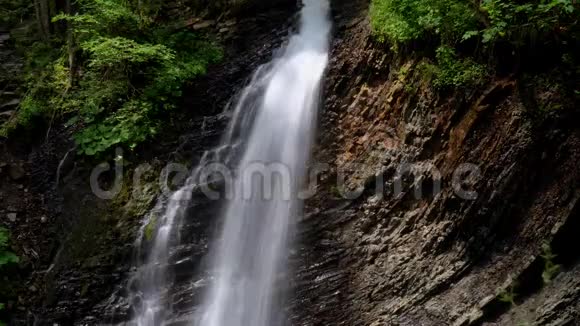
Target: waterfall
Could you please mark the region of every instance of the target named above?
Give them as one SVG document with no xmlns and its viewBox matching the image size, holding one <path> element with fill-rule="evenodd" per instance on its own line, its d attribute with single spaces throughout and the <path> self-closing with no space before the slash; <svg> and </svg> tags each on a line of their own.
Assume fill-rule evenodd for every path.
<svg viewBox="0 0 580 326">
<path fill-rule="evenodd" d="M 136 247 L 140 249 L 145 247 L 146 257 L 138 259 L 139 266 L 130 284 L 129 290 L 136 315 L 131 324 L 146 326 L 163 325 L 172 315 L 167 303 L 171 281 L 168 269 L 171 246 L 177 243 L 179 228 L 186 213 L 192 192 L 200 186 L 206 167 L 215 161 L 229 165 L 239 159 L 231 186 L 234 191 L 224 212 L 224 226 L 210 253 L 213 279 L 206 293 L 196 323 L 200 326 L 274 326 L 279 316 L 276 304 L 279 299 L 280 287 L 277 283 L 287 255 L 287 243 L 292 232 L 293 219 L 299 210 L 301 204 L 296 195 L 304 176 L 315 126 L 321 81 L 328 61 L 328 46 L 330 29 L 328 0 L 304 0 L 299 32 L 291 37 L 287 44 L 271 62 L 257 69 L 249 83 L 240 94 L 231 114 L 231 120 L 219 146 L 206 152 L 181 189 L 167 197 L 160 198 L 156 206 L 142 224 Z M 247 171 L 253 171 L 266 176 L 271 172 L 270 185 L 264 184 L 260 187 L 253 187 L 253 175 Z M 256 167 L 278 167 L 277 171 L 256 170 Z"/>
<path fill-rule="evenodd" d="M 328 15 L 329 5 L 327 0 L 305 0 L 302 10 L 299 32 L 291 37 L 281 56 L 274 60 L 269 68 L 269 73 L 254 81 L 267 86 L 256 100 L 258 109 L 239 164 L 233 186 L 235 196 L 227 205 L 224 215 L 224 226 L 211 254 L 214 279 L 207 291 L 197 324 L 201 326 L 270 326 L 282 323 L 278 303 L 282 285 L 286 282 L 278 276 L 284 272 L 289 237 L 292 233 L 293 219 L 300 208 L 300 201 L 296 198 L 306 167 L 315 126 L 321 81 L 328 62 L 328 42 L 330 27 Z M 256 184 L 253 172 L 259 172 L 264 181 L 261 186 Z"/>
</svg>

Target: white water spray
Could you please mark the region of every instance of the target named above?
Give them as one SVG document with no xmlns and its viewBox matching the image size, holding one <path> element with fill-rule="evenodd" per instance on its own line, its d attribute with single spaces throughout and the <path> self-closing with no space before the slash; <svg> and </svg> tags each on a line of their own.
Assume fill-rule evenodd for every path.
<svg viewBox="0 0 580 326">
<path fill-rule="evenodd" d="M 292 233 L 293 218 L 299 211 L 302 202 L 295 198 L 305 171 L 315 126 L 321 81 L 328 62 L 328 41 L 330 29 L 328 0 L 304 0 L 299 33 L 291 37 L 281 56 L 272 62 L 267 73 L 261 73 L 247 88 L 252 89 L 259 85 L 262 93 L 254 99 L 257 111 L 238 170 L 238 177 L 234 184 L 235 198 L 228 203 L 222 232 L 211 254 L 214 278 L 207 293 L 197 322 L 198 326 L 271 326 L 281 324 L 281 313 L 278 304 L 282 285 L 288 282 L 278 277 L 285 271 L 285 262 L 289 237 Z M 283 164 L 292 174 L 290 184 L 286 184 L 279 178 L 272 178 L 273 197 L 265 199 L 263 189 L 255 189 L 250 199 L 245 192 L 248 188 L 248 179 L 240 176 L 255 162 L 267 164 Z M 282 193 L 289 188 L 293 198 L 283 198 Z"/>
<path fill-rule="evenodd" d="M 281 56 L 258 69 L 236 103 L 231 120 L 220 146 L 205 153 L 198 166 L 192 172 L 185 185 L 169 197 L 160 199 L 155 208 L 144 222 L 136 245 L 139 249 L 146 243 L 150 243 L 147 256 L 141 262 L 131 283 L 130 292 L 135 314 L 132 325 L 145 326 L 163 325 L 174 316 L 169 307 L 171 281 L 168 258 L 171 246 L 177 244 L 179 228 L 186 213 L 192 192 L 199 184 L 204 167 L 213 162 L 230 163 L 237 149 L 245 148 L 238 170 L 243 171 L 254 162 L 282 164 L 289 170 L 294 178 L 287 185 L 277 180 L 273 186 L 274 198 L 265 198 L 258 188 L 251 200 L 241 196 L 248 186 L 242 177 L 234 182 L 235 198 L 229 202 L 225 215 L 225 224 L 220 238 L 211 254 L 215 279 L 208 290 L 197 322 L 199 326 L 273 326 L 279 323 L 280 312 L 277 305 L 280 289 L 277 278 L 283 270 L 288 238 L 292 231 L 291 225 L 301 203 L 296 199 L 281 197 L 284 188 L 296 195 L 305 170 L 315 125 L 321 80 L 328 61 L 328 41 L 330 29 L 328 0 L 304 0 L 299 33 L 291 37 Z"/>
</svg>

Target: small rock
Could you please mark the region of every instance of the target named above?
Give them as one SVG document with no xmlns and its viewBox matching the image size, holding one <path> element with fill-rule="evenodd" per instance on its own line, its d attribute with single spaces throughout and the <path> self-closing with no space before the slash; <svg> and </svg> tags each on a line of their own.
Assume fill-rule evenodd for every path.
<svg viewBox="0 0 580 326">
<path fill-rule="evenodd" d="M 10 222 L 15 222 L 17 217 L 17 213 L 9 213 L 8 212 L 7 217 Z"/>
<path fill-rule="evenodd" d="M 4 109 L 16 107 L 20 104 L 20 100 L 18 99 L 14 99 L 12 100 L 7 102 L 0 105 L 0 109 Z"/>
<path fill-rule="evenodd" d="M 207 28 L 215 24 L 215 21 L 211 20 L 206 20 L 208 21 L 203 21 L 199 23 L 197 23 L 193 25 L 193 29 L 196 30 Z"/>
<path fill-rule="evenodd" d="M 194 17 L 196 18 L 192 18 L 188 19 L 185 23 L 185 26 L 191 26 L 199 22 L 200 20 L 201 22 L 201 18 Z"/>
<path fill-rule="evenodd" d="M 16 111 L 12 110 L 8 110 L 10 111 L 1 112 L 0 115 L 0 117 L 4 116 L 9 118 L 13 116 Z"/>
<path fill-rule="evenodd" d="M 20 180 L 21 179 L 25 176 L 25 172 L 23 168 L 21 166 L 17 165 L 11 165 L 8 170 L 9 177 L 16 181 Z"/>
<path fill-rule="evenodd" d="M 229 20 L 225 22 L 225 26 L 228 27 L 230 27 L 236 25 L 237 21 L 236 23 L 236 20 L 232 20 L 234 19 L 230 20 Z"/>
<path fill-rule="evenodd" d="M 33 285 L 32 284 L 29 288 L 30 291 L 32 292 L 36 292 L 37 290 L 35 286 Z"/>
<path fill-rule="evenodd" d="M 41 223 L 46 223 L 47 221 L 47 217 L 45 216 L 41 216 L 40 221 L 41 219 Z"/>
</svg>

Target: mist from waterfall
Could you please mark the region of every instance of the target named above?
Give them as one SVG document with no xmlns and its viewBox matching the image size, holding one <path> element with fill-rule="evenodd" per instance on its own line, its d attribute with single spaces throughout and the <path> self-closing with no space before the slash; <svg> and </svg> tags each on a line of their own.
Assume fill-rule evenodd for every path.
<svg viewBox="0 0 580 326">
<path fill-rule="evenodd" d="M 210 254 L 213 279 L 206 294 L 196 322 L 197 326 L 272 326 L 283 323 L 280 302 L 284 286 L 289 281 L 284 279 L 289 241 L 293 232 L 294 219 L 301 209 L 301 203 L 296 197 L 305 174 L 319 106 L 321 82 L 328 62 L 329 40 L 331 25 L 329 19 L 329 4 L 327 0 L 304 0 L 298 33 L 292 36 L 280 56 L 267 66 L 267 73 L 263 72 L 248 85 L 248 89 L 260 89 L 261 93 L 253 98 L 253 104 L 257 109 L 237 171 L 233 187 L 235 196 L 228 203 L 224 213 L 224 226 Z M 257 162 L 267 166 L 284 167 L 290 176 L 270 174 L 271 180 L 267 178 L 269 171 L 260 171 L 271 184 L 271 197 L 266 193 L 264 184 L 254 183 L 253 174 L 248 174 Z"/>
</svg>

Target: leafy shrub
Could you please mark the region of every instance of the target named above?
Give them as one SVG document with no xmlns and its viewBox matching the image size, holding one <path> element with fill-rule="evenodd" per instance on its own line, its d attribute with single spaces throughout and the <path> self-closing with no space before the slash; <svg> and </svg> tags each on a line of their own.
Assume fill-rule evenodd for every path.
<svg viewBox="0 0 580 326">
<path fill-rule="evenodd" d="M 164 111 L 173 108 L 185 82 L 205 72 L 207 65 L 220 59 L 222 53 L 215 44 L 200 36 L 189 32 L 173 32 L 156 22 L 154 15 L 159 5 L 157 1 L 135 4 L 122 0 L 80 0 L 78 4 L 79 12 L 72 15 L 60 14 L 53 18 L 53 22 L 66 21 L 72 38 L 62 37 L 62 47 L 56 51 L 33 51 L 28 60 L 29 91 L 23 106 L 19 111 L 14 125 L 27 126 L 30 122 L 29 116 L 52 117 L 56 114 L 70 116 L 69 125 L 77 124 L 82 128 L 74 137 L 80 153 L 91 156 L 105 154 L 114 146 L 123 146 L 133 149 L 140 143 L 148 139 L 158 131 Z M 69 65 L 70 56 L 76 57 L 77 66 L 72 69 Z M 38 43 L 31 48 L 42 49 L 45 43 Z"/>
<path fill-rule="evenodd" d="M 27 15 L 31 8 L 33 2 L 22 0 L 0 0 L 0 25 L 11 26 L 16 24 L 23 19 Z"/>
<path fill-rule="evenodd" d="M 130 65 L 134 65 L 159 62 L 166 63 L 172 61 L 175 57 L 171 50 L 164 46 L 159 44 L 140 44 L 133 40 L 116 36 L 118 37 L 97 37 L 91 40 L 82 43 L 81 48 L 91 57 L 88 61 L 88 67 L 91 69 L 127 69 Z"/>
<path fill-rule="evenodd" d="M 452 87 L 472 86 L 480 84 L 486 78 L 486 67 L 475 62 L 471 58 L 463 59 L 459 58 L 452 47 L 444 46 L 440 46 L 436 52 L 437 65 L 434 69 L 434 86 L 441 88 Z"/>
<path fill-rule="evenodd" d="M 149 136 L 153 135 L 158 131 L 149 115 L 153 109 L 153 104 L 149 102 L 134 100 L 127 102 L 117 111 L 113 114 L 107 117 L 104 121 L 90 125 L 76 135 L 75 139 L 79 148 L 79 152 L 90 156 L 101 153 L 114 146 L 119 145 L 124 145 L 132 149 L 136 147 L 138 143 L 145 141 Z"/>
<path fill-rule="evenodd" d="M 67 15 L 62 13 L 52 18 L 53 22 L 64 21 L 71 23 L 76 39 L 81 42 L 87 39 L 91 39 L 95 36 L 106 36 L 131 35 L 136 36 L 141 33 L 140 28 L 145 25 L 146 18 L 138 15 L 128 6 L 126 2 L 119 0 L 79 0 L 80 12 L 74 15 Z"/>
<path fill-rule="evenodd" d="M 500 39 L 507 39 L 515 42 L 530 34 L 565 29 L 569 25 L 577 23 L 575 0 L 554 0 L 532 1 L 498 0 L 484 0 L 480 2 L 475 2 L 464 0 L 372 0 L 370 14 L 373 31 L 380 39 L 389 41 L 395 44 L 421 39 L 431 36 L 439 36 L 443 43 L 451 44 L 461 39 L 465 40 L 477 36 L 481 36 L 484 42 L 488 43 Z"/>
<path fill-rule="evenodd" d="M 459 43 L 471 40 L 477 42 L 463 43 L 462 50 L 468 54 L 483 51 L 493 54 L 494 45 L 498 42 L 506 43 L 514 53 L 526 45 L 551 39 L 560 42 L 564 40 L 563 35 L 567 35 L 571 44 L 577 40 L 578 5 L 576 0 L 544 0 L 540 1 L 492 0 L 473 1 L 463 0 L 372 0 L 370 14 L 372 31 L 379 40 L 389 42 L 395 49 L 401 44 L 405 44 L 415 41 L 428 41 L 439 46 L 436 57 L 438 66 L 429 67 L 435 78 L 436 86 L 441 87 L 457 86 L 477 83 L 486 70 L 472 59 L 458 59 L 453 50 L 458 48 Z M 484 44 L 476 49 L 474 44 Z"/>
<path fill-rule="evenodd" d="M 572 0 L 554 0 L 534 2 L 536 1 L 521 2 L 501 0 L 483 0 L 481 6 L 481 11 L 487 15 L 489 22 L 487 27 L 479 31 L 469 31 L 464 35 L 464 39 L 477 35 L 481 35 L 484 43 L 488 43 L 502 39 L 509 40 L 519 46 L 525 38 L 534 34 L 548 32 L 565 26 L 568 20 L 572 19 L 575 8 Z"/>
<path fill-rule="evenodd" d="M 103 153 L 115 146 L 124 146 L 132 149 L 158 132 L 160 122 L 158 117 L 162 111 L 174 106 L 172 99 L 181 95 L 181 88 L 184 82 L 196 76 L 204 73 L 208 64 L 221 58 L 221 52 L 214 44 L 190 33 L 169 34 L 162 26 L 151 27 L 152 18 L 143 16 L 143 7 L 137 14 L 121 2 L 116 0 L 94 0 L 87 7 L 88 14 L 73 16 L 62 16 L 58 18 L 75 22 L 75 34 L 79 35 L 79 47 L 87 57 L 85 64 L 85 72 L 79 84 L 76 101 L 82 105 L 79 109 L 81 121 L 85 126 L 75 137 L 80 153 L 88 155 L 95 155 Z M 124 25 L 124 30 L 116 25 Z"/>
<path fill-rule="evenodd" d="M 90 42 L 85 42 L 82 46 L 90 56 L 87 65 L 88 72 L 84 79 L 81 103 L 86 103 L 85 107 L 80 109 L 81 115 L 87 127 L 75 136 L 80 152 L 87 155 L 93 155 L 105 152 L 112 147 L 120 145 L 133 149 L 140 143 L 157 133 L 159 123 L 156 119 L 157 113 L 164 109 L 172 108 L 171 98 L 180 96 L 183 82 L 203 73 L 210 62 L 217 60 L 221 54 L 214 45 L 209 42 L 188 36 L 190 47 L 179 51 L 169 47 L 175 44 L 168 41 L 168 45 L 160 44 L 139 44 L 132 40 L 119 37 L 109 38 L 100 37 Z M 105 73 L 110 81 L 107 86 L 101 87 Z M 137 82 L 141 84 L 139 92 L 131 92 Z M 196 49 L 191 49 L 192 44 Z"/>
<path fill-rule="evenodd" d="M 431 36 L 437 36 L 448 41 L 453 41 L 459 39 L 466 29 L 474 28 L 477 22 L 475 13 L 470 8 L 470 2 L 450 0 L 372 0 L 370 13 L 373 31 L 382 40 L 390 41 L 395 45 L 413 40 L 421 39 Z"/>
</svg>

